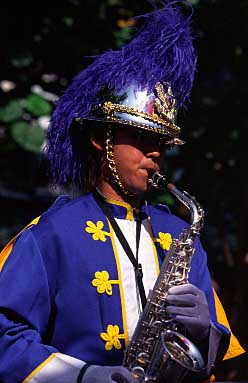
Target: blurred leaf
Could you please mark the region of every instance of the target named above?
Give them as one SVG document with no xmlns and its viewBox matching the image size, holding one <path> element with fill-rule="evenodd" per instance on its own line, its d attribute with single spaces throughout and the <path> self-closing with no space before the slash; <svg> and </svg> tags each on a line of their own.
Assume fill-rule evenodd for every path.
<svg viewBox="0 0 248 383">
<path fill-rule="evenodd" d="M 149 200 L 153 202 L 152 203 L 160 204 L 164 204 L 171 208 L 175 207 L 176 203 L 176 201 L 169 193 L 165 192 L 160 192 L 156 191 L 156 192 L 153 191 L 149 193 Z"/>
<path fill-rule="evenodd" d="M 19 118 L 22 114 L 23 110 L 23 100 L 12 100 L 14 101 L 10 101 L 5 107 L 1 107 L 0 110 L 0 121 L 5 122 L 12 122 Z"/>
<path fill-rule="evenodd" d="M 49 115 L 51 112 L 52 108 L 51 104 L 38 95 L 34 94 L 30 94 L 26 99 L 26 104 L 25 106 L 26 110 L 36 116 L 47 115 Z"/>
<path fill-rule="evenodd" d="M 200 0 L 190 0 L 188 1 L 194 5 L 196 5 L 200 3 Z"/>
<path fill-rule="evenodd" d="M 115 6 L 120 5 L 121 6 L 122 5 L 122 1 L 120 0 L 107 0 L 107 6 Z"/>
<path fill-rule="evenodd" d="M 69 0 L 69 2 L 75 6 L 80 6 L 80 0 Z"/>
<path fill-rule="evenodd" d="M 40 153 L 41 147 L 45 139 L 45 133 L 43 129 L 42 129 L 37 125 L 28 124 L 25 122 L 20 122 L 22 121 L 14 123 L 10 127 L 10 131 L 13 138 L 18 144 L 26 150 L 36 153 Z"/>
<path fill-rule="evenodd" d="M 20 52 L 14 53 L 13 57 L 10 60 L 10 61 L 13 66 L 18 68 L 27 67 L 33 62 L 33 57 L 31 53 L 32 52 L 26 51 L 22 52 Z"/>
<path fill-rule="evenodd" d="M 64 24 L 68 27 L 71 27 L 74 23 L 74 19 L 71 17 L 64 16 L 62 20 Z"/>
<path fill-rule="evenodd" d="M 134 34 L 134 30 L 128 27 L 124 27 L 119 30 L 117 30 L 113 32 L 116 42 L 116 46 L 119 47 L 123 46 L 125 44 L 131 39 Z"/>
<path fill-rule="evenodd" d="M 106 17 L 106 9 L 109 7 L 120 6 L 122 5 L 122 1 L 120 0 L 108 0 L 104 2 L 103 1 L 99 8 L 99 17 L 103 19 L 107 18 Z"/>
<path fill-rule="evenodd" d="M 238 141 L 240 138 L 240 131 L 237 129 L 233 130 L 232 130 L 230 134 L 230 139 L 233 141 Z"/>
<path fill-rule="evenodd" d="M 170 207 L 176 206 L 175 205 L 175 199 L 168 193 L 164 193 L 159 196 L 158 195 L 157 202 L 160 203 L 164 204 Z"/>
</svg>

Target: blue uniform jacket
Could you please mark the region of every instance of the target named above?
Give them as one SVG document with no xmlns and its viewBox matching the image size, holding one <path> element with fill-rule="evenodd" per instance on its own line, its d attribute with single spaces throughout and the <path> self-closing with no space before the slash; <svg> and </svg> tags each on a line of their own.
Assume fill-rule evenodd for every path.
<svg viewBox="0 0 248 383">
<path fill-rule="evenodd" d="M 5 261 L 0 274 L 0 379 L 5 383 L 27 382 L 31 373 L 54 353 L 62 353 L 92 364 L 111 365 L 121 365 L 124 350 L 128 343 L 125 300 L 122 289 L 122 275 L 113 237 L 113 232 L 107 220 L 93 198 L 91 193 L 71 201 L 61 196 L 50 209 L 42 215 L 38 223 L 25 230 L 15 241 L 13 248 Z M 166 254 L 172 238 L 177 238 L 186 226 L 185 222 L 171 214 L 165 205 L 151 206 L 143 206 L 144 221 L 154 244 L 155 254 L 158 269 Z M 207 266 L 207 257 L 198 239 L 195 245 L 196 249 L 193 259 L 189 278 L 189 282 L 194 284 L 204 291 L 208 301 L 212 322 L 222 331 L 228 333 L 227 329 L 217 321 L 215 303 L 211 281 Z M 135 217 L 130 206 L 123 203 L 108 203 L 116 218 L 133 221 Z"/>
</svg>

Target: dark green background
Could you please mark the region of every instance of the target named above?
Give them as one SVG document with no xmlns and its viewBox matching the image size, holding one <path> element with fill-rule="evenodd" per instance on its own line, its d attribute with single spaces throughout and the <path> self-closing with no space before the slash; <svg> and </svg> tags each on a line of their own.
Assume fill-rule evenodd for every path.
<svg viewBox="0 0 248 383">
<path fill-rule="evenodd" d="M 248 119 L 247 37 L 248 1 L 208 0 L 192 1 L 195 10 L 194 29 L 197 36 L 195 43 L 199 55 L 198 68 L 188 110 L 180 114 L 178 122 L 182 129 L 187 144 L 178 151 L 174 150 L 168 154 L 165 169 L 179 187 L 195 195 L 205 209 L 206 221 L 202 234 L 202 241 L 208 253 L 209 266 L 214 284 L 223 302 L 233 329 L 245 349 L 248 341 L 247 288 L 248 254 L 247 224 L 248 220 L 248 207 L 246 134 Z M 17 2 L 11 1 L 2 3 L 0 7 L 0 55 L 1 81 L 8 80 L 16 85 L 11 91 L 4 91 L 2 81 L 0 92 L 0 248 L 33 217 L 43 212 L 55 198 L 55 193 L 50 190 L 46 174 L 46 162 L 39 149 L 46 133 L 39 126 L 40 116 L 50 116 L 54 104 L 44 96 L 40 97 L 32 91 L 34 85 L 39 85 L 45 91 L 59 97 L 74 75 L 92 61 L 91 57 L 110 48 L 116 49 L 131 37 L 131 31 L 119 24 L 136 14 L 141 14 L 152 9 L 147 1 L 103 0 L 62 0 L 58 1 Z M 218 371 L 217 380 L 236 380 L 243 381 L 248 379 L 248 364 L 245 355 L 224 363 Z M 161 194 L 158 198 L 167 201 L 173 210 L 183 217 L 184 211 L 165 195 Z"/>
</svg>

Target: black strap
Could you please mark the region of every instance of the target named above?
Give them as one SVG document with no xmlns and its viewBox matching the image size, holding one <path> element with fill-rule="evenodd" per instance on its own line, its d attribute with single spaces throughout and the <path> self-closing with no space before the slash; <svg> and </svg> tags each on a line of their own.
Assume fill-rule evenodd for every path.
<svg viewBox="0 0 248 383">
<path fill-rule="evenodd" d="M 76 383 L 82 383 L 82 380 L 85 373 L 87 369 L 87 368 L 91 366 L 90 364 L 86 363 L 81 369 L 77 378 L 77 379 Z"/>
<path fill-rule="evenodd" d="M 99 206 L 102 210 L 109 220 L 114 231 L 118 239 L 134 267 L 136 280 L 139 291 L 142 307 L 144 309 L 146 302 L 146 296 L 142 279 L 143 279 L 142 265 L 138 261 L 138 251 L 140 238 L 141 228 L 141 218 L 138 216 L 136 231 L 136 259 L 130 247 L 119 226 L 108 208 L 104 199 L 99 193 L 95 192 L 93 194 L 95 199 Z"/>
</svg>

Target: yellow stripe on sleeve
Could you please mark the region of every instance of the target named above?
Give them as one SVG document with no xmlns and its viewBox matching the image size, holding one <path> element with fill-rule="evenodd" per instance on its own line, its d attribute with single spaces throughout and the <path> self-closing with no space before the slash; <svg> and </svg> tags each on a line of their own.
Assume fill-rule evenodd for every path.
<svg viewBox="0 0 248 383">
<path fill-rule="evenodd" d="M 233 334 L 232 331 L 231 335 L 229 347 L 223 359 L 224 360 L 239 356 L 239 355 L 244 353 L 245 351 L 242 347 L 237 339 Z M 214 289 L 214 295 L 216 308 L 217 318 L 218 322 L 226 327 L 231 331 L 229 323 L 227 318 L 223 307 Z"/>
<path fill-rule="evenodd" d="M 60 353 L 53 353 L 43 362 L 28 375 L 22 383 L 26 383 L 30 382 L 31 379 L 37 375 L 39 371 L 40 371 L 52 360 Z"/>
<path fill-rule="evenodd" d="M 22 230 L 13 238 L 11 239 L 0 253 L 0 273 L 8 257 L 11 252 L 14 245 L 15 241 L 22 232 L 31 226 L 37 224 L 40 218 L 39 216 L 32 221 Z"/>
</svg>

